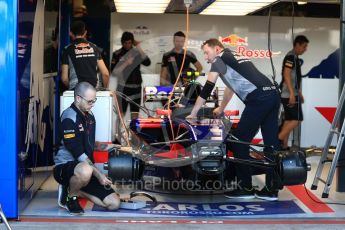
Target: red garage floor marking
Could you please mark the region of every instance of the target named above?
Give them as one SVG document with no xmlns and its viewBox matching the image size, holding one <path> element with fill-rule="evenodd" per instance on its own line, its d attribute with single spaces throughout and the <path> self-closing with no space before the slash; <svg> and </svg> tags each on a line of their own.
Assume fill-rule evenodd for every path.
<svg viewBox="0 0 345 230">
<path fill-rule="evenodd" d="M 297 198 L 307 207 L 314 213 L 326 213 L 335 212 L 331 208 L 315 196 L 311 191 L 307 189 L 308 192 L 312 199 L 309 197 L 303 185 L 297 185 L 295 186 L 287 186 L 287 187 L 293 195 Z M 319 202 L 321 203 L 316 203 L 315 201 Z"/>
<path fill-rule="evenodd" d="M 330 220 L 313 220 L 309 219 L 293 220 L 285 220 L 287 219 L 277 220 L 170 220 L 142 219 L 134 220 L 120 219 L 116 220 L 112 219 L 96 219 L 92 218 L 88 219 L 84 218 L 30 218 L 22 217 L 19 221 L 23 222 L 60 223 L 101 223 L 108 224 L 106 223 L 129 224 L 162 224 L 160 225 L 169 224 L 230 224 L 244 224 L 242 225 L 250 224 L 250 225 L 254 224 L 269 225 L 273 224 L 296 225 L 306 224 L 313 225 L 323 225 L 336 224 L 343 225 L 345 224 L 345 220 L 336 220 L 338 219 Z"/>
</svg>

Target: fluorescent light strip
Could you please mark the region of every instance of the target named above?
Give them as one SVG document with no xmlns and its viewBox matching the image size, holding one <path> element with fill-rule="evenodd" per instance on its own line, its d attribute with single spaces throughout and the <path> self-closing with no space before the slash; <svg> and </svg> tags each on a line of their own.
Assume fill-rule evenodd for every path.
<svg viewBox="0 0 345 230">
<path fill-rule="evenodd" d="M 217 0 L 217 2 L 236 2 L 251 3 L 271 3 L 275 1 L 275 0 L 274 1 L 270 0 Z"/>
<path fill-rule="evenodd" d="M 166 4 L 159 3 L 161 4 L 155 3 L 139 3 L 134 5 L 136 6 L 134 7 L 139 8 L 143 7 L 150 8 L 148 7 L 157 8 L 166 7 Z M 133 7 L 133 4 L 131 3 L 118 3 L 116 6 L 117 8 L 122 7 Z"/>
<path fill-rule="evenodd" d="M 267 3 L 256 3 L 258 2 L 252 3 L 236 2 L 220 2 L 216 4 L 212 7 L 220 6 L 222 7 L 241 6 L 250 6 L 261 7 L 267 5 Z"/>
<path fill-rule="evenodd" d="M 218 13 L 222 13 L 224 14 L 229 13 L 227 14 L 232 15 L 233 13 L 237 13 L 236 16 L 239 13 L 249 13 L 253 11 L 254 10 L 248 9 L 239 9 L 237 10 L 220 10 L 216 12 Z M 213 12 L 211 11 L 210 12 L 206 12 L 203 14 L 212 14 Z"/>
<path fill-rule="evenodd" d="M 133 4 L 144 3 L 155 3 L 159 4 L 164 3 L 168 3 L 171 1 L 169 0 L 114 0 L 115 4 L 120 3 L 129 3 Z"/>
<path fill-rule="evenodd" d="M 256 9 L 259 7 L 251 6 L 247 6 L 241 5 L 241 6 L 225 7 L 221 7 L 217 6 L 212 9 L 216 10 L 234 10 L 249 9 Z"/>
<path fill-rule="evenodd" d="M 162 10 L 166 8 L 164 7 L 157 7 L 153 8 L 149 7 L 145 6 L 147 7 L 140 7 L 133 9 L 134 8 L 127 6 L 123 6 L 125 7 L 117 7 L 118 10 L 122 9 L 123 10 L 139 10 L 143 9 L 148 10 L 154 9 L 152 10 Z"/>
<path fill-rule="evenodd" d="M 165 11 L 161 9 L 132 9 L 126 8 L 122 8 L 117 10 L 118 13 L 161 13 Z"/>
<path fill-rule="evenodd" d="M 171 0 L 147 0 L 143 1 L 139 0 L 114 0 L 117 12 L 122 13 L 164 13 L 170 1 Z"/>
<path fill-rule="evenodd" d="M 277 0 L 217 0 L 214 2 L 199 14 L 212 15 L 245 15 L 249 13 L 264 7 L 265 6 Z"/>
<path fill-rule="evenodd" d="M 239 11 L 240 12 L 235 12 L 231 13 L 227 12 L 222 12 L 212 13 L 214 12 L 210 13 L 204 13 L 204 15 L 210 15 L 217 16 L 215 15 L 228 16 L 242 16 L 247 14 L 250 12 L 245 12 Z M 251 12 L 253 11 L 249 11 Z"/>
</svg>

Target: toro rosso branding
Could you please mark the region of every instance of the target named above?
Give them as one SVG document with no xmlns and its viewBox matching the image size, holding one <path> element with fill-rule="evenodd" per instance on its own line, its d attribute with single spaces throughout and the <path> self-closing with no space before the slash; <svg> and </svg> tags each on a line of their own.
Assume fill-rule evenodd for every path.
<svg viewBox="0 0 345 230">
<path fill-rule="evenodd" d="M 252 202 L 206 203 L 184 203 L 162 202 L 158 202 L 157 204 L 149 203 L 148 207 L 142 209 L 136 210 L 131 210 L 121 209 L 116 212 L 125 213 L 129 212 L 133 215 L 140 214 L 154 215 L 175 216 L 245 216 L 264 215 L 293 214 L 300 213 L 305 213 L 294 201 L 279 201 L 277 202 Z M 102 207 L 94 206 L 92 211 L 105 211 Z"/>
<path fill-rule="evenodd" d="M 219 37 L 219 40 L 225 45 L 231 46 L 232 47 L 236 47 L 236 53 L 240 56 L 246 57 L 249 58 L 269 58 L 275 55 L 278 55 L 282 52 L 272 52 L 268 50 L 262 49 L 249 49 L 248 46 L 248 37 L 241 37 L 235 34 L 231 34 L 231 35 L 224 37 Z"/>
<path fill-rule="evenodd" d="M 84 57 L 88 57 L 95 56 L 95 53 L 93 47 L 92 47 L 87 43 L 80 43 L 75 45 L 75 52 L 76 58 Z"/>
<path fill-rule="evenodd" d="M 248 58 L 268 58 L 274 54 L 268 50 L 254 50 L 248 49 L 244 46 L 238 46 L 236 50 L 236 53 L 240 55 L 240 56 L 244 56 Z"/>
</svg>

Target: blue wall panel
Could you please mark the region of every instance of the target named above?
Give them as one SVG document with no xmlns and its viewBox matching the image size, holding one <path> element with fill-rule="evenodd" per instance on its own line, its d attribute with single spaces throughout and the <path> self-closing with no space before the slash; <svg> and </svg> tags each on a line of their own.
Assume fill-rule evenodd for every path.
<svg viewBox="0 0 345 230">
<path fill-rule="evenodd" d="M 17 142 L 16 144 L 17 131 L 17 70 L 17 1 L 9 0 L 1 0 L 0 3 L 0 58 L 0 141 L 0 202 L 5 214 L 9 218 L 16 218 L 18 215 L 17 200 Z"/>
</svg>

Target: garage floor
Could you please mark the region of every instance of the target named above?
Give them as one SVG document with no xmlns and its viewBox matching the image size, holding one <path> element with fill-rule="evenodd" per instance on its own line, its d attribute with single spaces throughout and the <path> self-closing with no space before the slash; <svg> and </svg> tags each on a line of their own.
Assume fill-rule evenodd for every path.
<svg viewBox="0 0 345 230">
<path fill-rule="evenodd" d="M 149 202 L 146 208 L 138 210 L 131 210 L 121 209 L 117 211 L 106 211 L 96 206 L 91 202 L 86 200 L 82 200 L 82 205 L 85 209 L 85 214 L 81 217 L 72 216 L 65 210 L 58 207 L 57 202 L 57 185 L 55 181 L 52 177 L 44 183 L 40 190 L 28 206 L 21 214 L 22 223 L 41 222 L 60 222 L 101 223 L 105 224 L 148 223 L 175 224 L 260 224 L 270 226 L 277 224 L 283 224 L 287 226 L 291 224 L 306 224 L 314 225 L 314 229 L 320 224 L 345 224 L 345 205 L 326 204 L 327 202 L 332 203 L 345 203 L 345 193 L 338 193 L 334 191 L 336 186 L 335 180 L 328 199 L 321 199 L 323 184 L 320 183 L 317 191 L 310 191 L 310 186 L 312 182 L 319 159 L 318 156 L 307 157 L 312 166 L 312 171 L 309 173 L 306 187 L 309 194 L 309 197 L 304 186 L 292 186 L 284 188 L 279 194 L 279 201 L 273 202 L 262 201 L 257 199 L 249 200 L 245 200 L 228 199 L 221 194 L 172 194 L 168 192 L 149 192 L 157 198 L 158 203 L 155 205 Z M 125 198 L 131 191 L 125 186 L 116 189 Z M 253 182 L 261 187 L 264 179 L 262 176 L 256 176 Z M 145 198 L 134 198 L 145 201 L 149 201 Z"/>
</svg>

